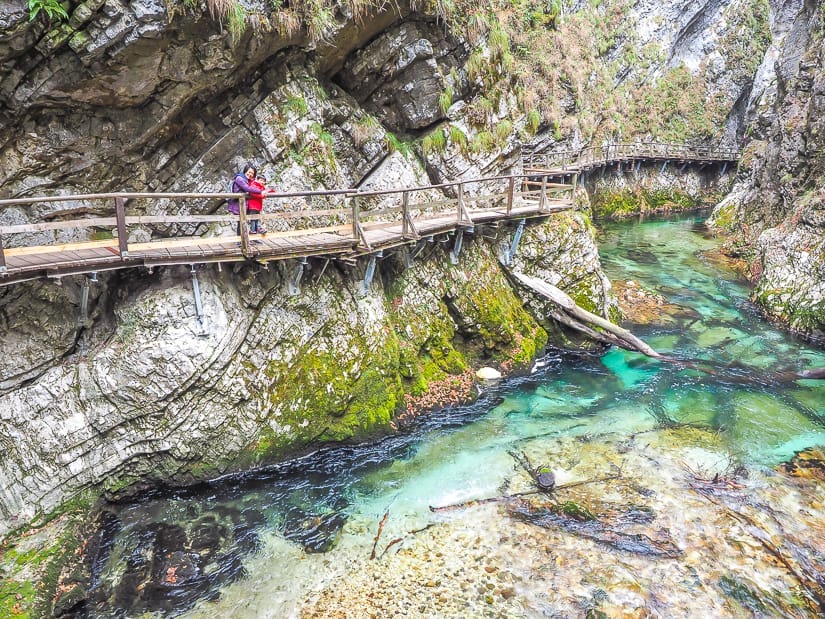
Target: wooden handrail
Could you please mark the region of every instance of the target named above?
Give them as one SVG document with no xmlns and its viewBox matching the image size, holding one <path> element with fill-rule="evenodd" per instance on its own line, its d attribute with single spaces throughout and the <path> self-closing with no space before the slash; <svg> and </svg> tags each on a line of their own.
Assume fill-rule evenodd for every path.
<svg viewBox="0 0 825 619">
<path fill-rule="evenodd" d="M 533 152 L 525 156 L 525 162 L 532 164 L 539 160 L 546 166 L 551 161 L 562 166 L 565 170 L 568 163 L 582 165 L 597 163 L 603 163 L 619 159 L 667 158 L 704 159 L 719 161 L 737 161 L 742 154 L 737 149 L 709 147 L 711 146 L 651 142 L 635 143 L 619 143 L 597 146 L 590 146 L 582 149 L 551 152 Z"/>
<path fill-rule="evenodd" d="M 246 214 L 247 193 L 146 192 L 117 192 L 0 199 L 0 207 L 30 205 L 47 202 L 84 203 L 81 208 L 68 208 L 50 213 L 51 221 L 0 226 L 0 236 L 72 229 L 109 229 L 112 237 L 104 240 L 8 248 L 0 241 L 0 283 L 51 274 L 80 273 L 103 268 L 120 268 L 141 264 L 154 249 L 164 259 L 183 261 L 191 257 L 193 262 L 210 259 L 224 260 L 256 257 L 263 251 L 250 237 L 247 221 L 251 219 L 290 222 L 289 229 L 271 232 L 266 238 L 307 236 L 306 247 L 295 245 L 305 255 L 323 255 L 326 242 L 308 240 L 314 235 L 350 233 L 353 245 L 343 251 L 373 251 L 374 235 L 368 231 L 398 229 L 400 241 L 420 239 L 418 228 L 441 230 L 472 226 L 477 215 L 490 222 L 490 218 L 535 216 L 552 212 L 547 203 L 569 207 L 573 202 L 551 197 L 573 191 L 567 183 L 550 183 L 546 172 L 542 174 L 521 173 L 447 182 L 434 185 L 364 191 L 356 189 L 286 192 L 263 197 L 270 202 L 332 198 L 333 203 L 341 199 L 343 208 L 302 209 L 256 214 Z M 209 201 L 230 199 L 239 200 L 239 214 L 181 215 L 129 214 L 130 209 L 151 210 L 140 204 L 140 200 Z M 129 227 L 153 225 L 175 226 L 160 239 L 129 243 Z M 211 223 L 238 224 L 240 235 L 192 236 L 192 227 Z M 514 191 L 517 178 L 529 185 L 531 178 L 542 178 L 541 191 Z M 419 198 L 413 202 L 413 193 L 437 190 L 441 196 Z M 310 220 L 309 226 L 298 229 L 300 220 Z M 70 214 L 79 217 L 63 221 L 56 219 Z M 240 251 L 228 249 L 240 240 Z M 318 218 L 332 218 L 332 222 L 318 222 Z M 50 255 L 33 261 L 32 256 Z M 123 266 L 112 264 L 113 256 Z M 81 217 L 88 210 L 92 217 Z M 264 258 L 271 259 L 271 248 Z M 16 259 L 9 268 L 9 257 Z M 104 206 L 88 205 L 98 201 Z M 467 191 L 475 183 L 475 191 Z"/>
</svg>

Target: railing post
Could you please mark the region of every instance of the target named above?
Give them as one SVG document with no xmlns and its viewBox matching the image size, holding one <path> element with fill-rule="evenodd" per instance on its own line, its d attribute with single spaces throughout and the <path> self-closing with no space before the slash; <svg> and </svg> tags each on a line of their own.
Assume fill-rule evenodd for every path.
<svg viewBox="0 0 825 619">
<path fill-rule="evenodd" d="M 464 189 L 464 184 L 459 182 L 458 186 L 457 201 L 457 222 L 461 222 L 463 217 L 464 205 L 463 193 Z"/>
<path fill-rule="evenodd" d="M 5 258 L 4 249 L 2 241 L 2 237 L 0 237 L 0 274 L 5 273 L 7 270 Z"/>
<path fill-rule="evenodd" d="M 246 196 L 244 193 L 239 200 L 239 222 L 242 254 L 248 258 L 250 255 L 250 247 L 249 230 L 246 215 L 247 206 L 246 201 Z"/>
<path fill-rule="evenodd" d="M 509 216 L 511 213 L 514 200 L 515 180 L 515 176 L 510 176 L 508 186 L 506 213 Z"/>
<path fill-rule="evenodd" d="M 118 245 L 121 258 L 128 256 L 128 240 L 125 221 L 125 200 L 118 196 L 115 200 L 116 223 L 118 236 Z"/>
<path fill-rule="evenodd" d="M 355 241 L 360 241 L 359 230 L 359 209 L 358 198 L 354 196 L 350 198 L 352 205 L 352 235 Z"/>
<path fill-rule="evenodd" d="M 547 176 L 543 176 L 542 179 L 541 191 L 540 198 L 539 211 L 544 211 L 546 204 L 546 192 Z"/>
<path fill-rule="evenodd" d="M 402 237 L 407 237 L 409 234 L 409 227 L 408 223 L 409 213 L 409 191 L 404 191 L 402 195 Z"/>
</svg>

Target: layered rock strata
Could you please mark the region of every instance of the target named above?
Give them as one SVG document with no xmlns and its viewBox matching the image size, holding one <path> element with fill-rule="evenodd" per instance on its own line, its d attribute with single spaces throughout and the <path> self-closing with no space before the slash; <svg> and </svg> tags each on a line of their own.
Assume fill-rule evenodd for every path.
<svg viewBox="0 0 825 619">
<path fill-rule="evenodd" d="M 777 41 L 777 47 L 761 70 L 771 77 L 770 85 L 755 109 L 755 117 L 742 160 L 736 185 L 731 193 L 714 211 L 711 223 L 729 233 L 726 249 L 732 255 L 744 257 L 750 262 L 750 275 L 755 284 L 754 298 L 769 316 L 788 324 L 796 331 L 815 336 L 825 335 L 825 154 L 825 48 L 824 13 L 820 3 L 799 3 L 798 12 Z"/>
</svg>

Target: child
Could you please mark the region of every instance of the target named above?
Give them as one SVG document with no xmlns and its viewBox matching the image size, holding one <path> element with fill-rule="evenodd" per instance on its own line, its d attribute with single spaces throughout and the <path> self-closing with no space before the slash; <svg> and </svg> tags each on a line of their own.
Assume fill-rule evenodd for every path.
<svg viewBox="0 0 825 619">
<path fill-rule="evenodd" d="M 247 200 L 247 215 L 252 211 L 250 206 L 256 199 L 258 207 L 258 213 L 260 213 L 262 206 L 262 199 L 265 194 L 259 187 L 252 184 L 257 176 L 257 170 L 251 163 L 247 163 L 244 167 L 242 171 L 236 174 L 233 180 L 232 189 L 232 193 L 246 193 L 248 197 Z M 240 205 L 238 199 L 230 199 L 227 203 L 227 208 L 230 213 L 238 216 Z M 250 232 L 252 232 L 252 224 L 255 224 L 257 230 L 258 222 L 250 222 Z M 240 222 L 238 225 L 237 234 L 240 235 Z"/>
<path fill-rule="evenodd" d="M 259 195 L 250 193 L 247 202 L 247 213 L 254 217 L 258 217 L 261 213 L 263 209 L 263 197 L 271 194 L 273 192 L 267 188 L 265 184 L 266 180 L 264 175 L 256 176 L 249 181 L 249 185 L 258 191 Z M 260 219 L 251 219 L 249 222 L 250 234 L 266 234 L 265 227 Z"/>
</svg>

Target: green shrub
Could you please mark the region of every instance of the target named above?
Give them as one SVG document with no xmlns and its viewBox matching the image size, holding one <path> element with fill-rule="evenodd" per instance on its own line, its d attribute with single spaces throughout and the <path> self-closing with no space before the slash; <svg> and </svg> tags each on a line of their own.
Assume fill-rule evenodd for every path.
<svg viewBox="0 0 825 619">
<path fill-rule="evenodd" d="M 66 10 L 58 0 L 28 0 L 29 20 L 33 21 L 39 14 L 44 13 L 49 21 L 56 19 L 61 20 L 66 20 L 69 16 Z"/>
</svg>

